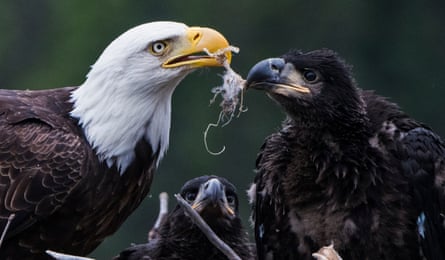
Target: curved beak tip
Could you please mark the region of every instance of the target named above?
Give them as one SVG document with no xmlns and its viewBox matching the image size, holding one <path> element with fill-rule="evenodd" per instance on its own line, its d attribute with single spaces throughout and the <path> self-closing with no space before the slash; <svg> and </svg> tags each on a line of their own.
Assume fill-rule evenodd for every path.
<svg viewBox="0 0 445 260">
<path fill-rule="evenodd" d="M 285 61 L 281 58 L 269 58 L 260 61 L 253 66 L 248 73 L 246 80 L 246 82 L 247 86 L 248 86 L 255 83 L 255 82 L 276 77 L 277 77 L 279 73 L 284 66 L 285 65 Z"/>
</svg>

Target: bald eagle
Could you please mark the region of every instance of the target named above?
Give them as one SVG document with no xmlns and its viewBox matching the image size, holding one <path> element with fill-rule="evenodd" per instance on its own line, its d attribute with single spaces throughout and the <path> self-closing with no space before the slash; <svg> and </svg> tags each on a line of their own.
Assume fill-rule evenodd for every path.
<svg viewBox="0 0 445 260">
<path fill-rule="evenodd" d="M 214 232 L 244 260 L 254 259 L 253 249 L 248 240 L 247 233 L 243 227 L 238 212 L 238 199 L 235 186 L 224 178 L 216 176 L 201 176 L 188 181 L 184 185 L 181 189 L 180 193 L 210 226 Z M 218 249 L 212 245 L 202 232 L 192 221 L 186 214 L 182 207 L 177 205 L 173 211 L 166 217 L 160 227 L 158 237 L 147 244 L 143 244 L 135 245 L 121 252 L 114 260 L 158 259 L 159 260 L 166 259 L 170 260 L 179 259 L 184 260 L 205 259 L 224 260 L 228 258 Z"/>
<path fill-rule="evenodd" d="M 135 27 L 122 34 L 106 48 L 92 67 L 84 83 L 78 87 L 73 87 L 36 91 L 0 90 L 0 227 L 4 227 L 9 215 L 15 214 L 0 250 L 0 259 L 45 259 L 47 249 L 78 255 L 86 255 L 94 249 L 108 236 L 114 233 L 125 220 L 138 206 L 149 191 L 155 169 L 166 151 L 169 141 L 171 97 L 176 86 L 193 70 L 202 67 L 222 65 L 213 57 L 203 54 L 204 48 L 211 52 L 228 47 L 228 42 L 221 34 L 211 28 L 191 27 L 175 22 L 152 22 Z M 230 61 L 230 53 L 226 53 L 226 58 Z"/>
<path fill-rule="evenodd" d="M 288 115 L 281 129 L 267 138 L 257 158 L 257 174 L 250 190 L 255 224 L 255 235 L 259 259 L 311 259 L 311 254 L 320 248 L 333 243 L 343 259 L 445 259 L 445 232 L 444 228 L 445 202 L 445 144 L 431 129 L 408 116 L 395 104 L 371 91 L 358 89 L 348 66 L 334 51 L 323 49 L 309 52 L 292 51 L 279 58 L 266 59 L 256 64 L 250 71 L 247 78 L 247 87 L 265 91 Z"/>
</svg>

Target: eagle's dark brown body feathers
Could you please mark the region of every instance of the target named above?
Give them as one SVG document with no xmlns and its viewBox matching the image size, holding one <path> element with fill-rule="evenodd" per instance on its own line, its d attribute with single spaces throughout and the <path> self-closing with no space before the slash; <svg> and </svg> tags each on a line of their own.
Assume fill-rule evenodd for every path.
<svg viewBox="0 0 445 260">
<path fill-rule="evenodd" d="M 301 129 L 290 120 L 284 123 L 282 130 L 268 137 L 260 153 L 257 163 L 258 174 L 255 180 L 257 192 L 266 196 L 258 196 L 255 205 L 255 230 L 264 232 L 256 237 L 262 252 L 275 251 L 275 259 L 311 259 L 311 254 L 332 241 L 344 259 L 360 259 L 364 254 L 371 259 L 395 259 L 402 256 L 410 257 L 418 252 L 418 248 L 412 247 L 401 250 L 392 243 L 399 241 L 403 244 L 417 245 L 416 222 L 416 211 L 410 202 L 408 182 L 392 173 L 398 170 L 387 163 L 381 155 L 369 146 L 357 147 L 357 142 L 350 139 L 342 143 L 332 142 L 325 136 L 320 139 L 323 133 L 318 133 L 314 130 Z M 351 151 L 348 155 L 334 150 Z M 355 250 L 345 250 L 345 245 Z M 340 147 L 328 147 L 335 143 Z M 383 250 L 387 255 L 381 255 Z M 263 259 L 269 259 L 263 255 Z"/>
<path fill-rule="evenodd" d="M 1 221 L 0 226 L 4 226 L 10 213 L 16 214 L 7 233 L 7 237 L 0 251 L 0 258 L 5 259 L 9 255 L 14 255 L 17 259 L 29 257 L 28 249 L 39 251 L 43 244 L 49 244 L 52 250 L 73 252 L 80 255 L 87 254 L 93 249 L 107 236 L 113 233 L 139 204 L 148 192 L 151 183 L 157 155 L 152 153 L 149 145 L 141 141 L 136 150 L 136 160 L 121 177 L 116 167 L 109 168 L 98 160 L 77 124 L 77 120 L 70 117 L 69 113 L 72 109 L 70 94 L 73 88 L 63 88 L 54 90 L 34 91 L 18 91 L 0 90 L 0 193 Z M 21 253 L 17 248 L 18 244 L 24 249 Z M 36 244 L 41 239 L 42 245 Z M 68 249 L 67 244 L 72 244 Z"/>
</svg>

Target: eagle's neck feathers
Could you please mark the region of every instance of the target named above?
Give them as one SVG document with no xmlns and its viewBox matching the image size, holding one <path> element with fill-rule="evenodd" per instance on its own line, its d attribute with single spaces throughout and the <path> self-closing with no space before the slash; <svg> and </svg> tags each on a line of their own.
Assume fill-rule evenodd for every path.
<svg viewBox="0 0 445 260">
<path fill-rule="evenodd" d="M 118 73 L 106 73 L 102 71 L 97 71 L 93 68 L 84 84 L 72 92 L 71 98 L 73 105 L 72 116 L 78 119 L 88 141 L 95 151 L 100 160 L 106 162 L 109 168 L 116 165 L 122 175 L 135 158 L 134 150 L 138 142 L 144 138 L 151 146 L 153 153 L 158 153 L 157 163 L 161 160 L 168 147 L 171 116 L 171 99 L 174 89 L 186 75 L 182 75 L 172 80 L 164 82 L 158 80 L 162 76 L 156 75 L 144 75 L 153 79 L 138 80 L 137 77 L 123 76 Z M 153 85 L 147 86 L 147 82 Z"/>
</svg>

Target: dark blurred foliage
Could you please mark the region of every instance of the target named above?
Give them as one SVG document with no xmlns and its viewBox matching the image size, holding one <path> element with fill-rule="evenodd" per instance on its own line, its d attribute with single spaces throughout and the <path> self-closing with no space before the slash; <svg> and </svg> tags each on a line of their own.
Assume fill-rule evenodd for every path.
<svg viewBox="0 0 445 260">
<path fill-rule="evenodd" d="M 443 101 L 445 94 L 445 1 L 358 1 L 349 0 L 329 1 L 256 1 L 252 0 L 230 1 L 131 1 L 121 0 L 99 1 L 68 1 L 52 0 L 48 1 L 2 0 L 0 4 L 0 87 L 15 89 L 39 89 L 81 84 L 91 65 L 110 41 L 129 28 L 142 23 L 158 20 L 181 21 L 189 25 L 210 26 L 222 32 L 232 44 L 242 49 L 234 58 L 231 66 L 244 77 L 252 65 L 263 58 L 281 55 L 290 49 L 308 50 L 325 47 L 338 51 L 353 66 L 356 79 L 361 88 L 372 89 L 396 102 L 409 114 L 430 126 L 445 138 L 445 119 Z M 219 109 L 217 104 L 210 106 L 211 88 L 222 83 L 222 69 L 207 69 L 193 73 L 178 87 L 174 95 L 170 148 L 157 173 L 149 196 L 118 232 L 108 239 L 91 255 L 99 259 L 108 259 L 133 242 L 142 243 L 146 238 L 146 234 L 156 218 L 159 192 L 166 191 L 172 196 L 187 179 L 204 174 L 215 174 L 229 178 L 239 189 L 245 225 L 248 225 L 249 209 L 245 192 L 253 178 L 256 154 L 265 137 L 277 129 L 285 115 L 262 93 L 249 90 L 244 101 L 249 110 L 224 128 L 211 128 L 208 137 L 209 146 L 215 152 L 225 146 L 226 150 L 221 156 L 214 156 L 205 151 L 202 134 L 208 124 L 217 120 Z M 171 204 L 177 203 L 171 198 Z"/>
</svg>

